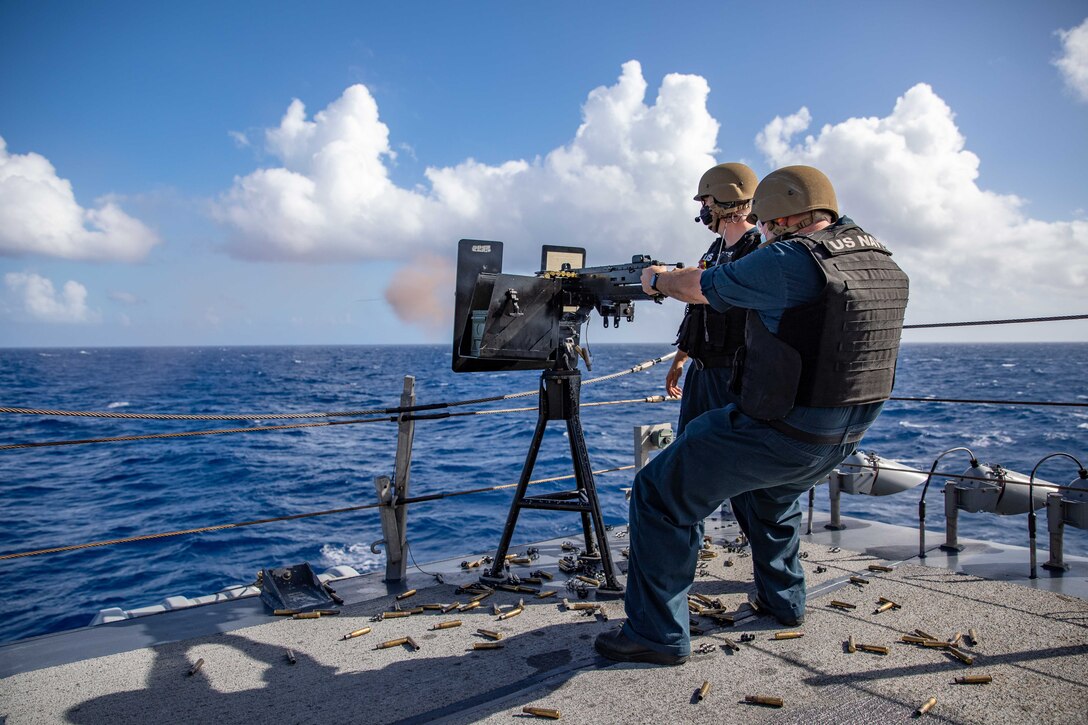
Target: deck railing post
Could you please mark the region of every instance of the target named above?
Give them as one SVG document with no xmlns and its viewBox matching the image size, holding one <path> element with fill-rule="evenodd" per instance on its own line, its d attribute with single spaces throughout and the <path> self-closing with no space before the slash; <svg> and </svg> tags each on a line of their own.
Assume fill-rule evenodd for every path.
<svg viewBox="0 0 1088 725">
<path fill-rule="evenodd" d="M 401 555 L 399 562 L 387 561 L 386 579 L 390 581 L 403 581 L 406 576 L 407 531 L 406 526 L 407 506 L 399 503 L 408 497 L 409 491 L 410 473 L 415 421 L 403 413 L 398 423 L 398 435 L 393 484 L 394 507 L 397 533 L 399 537 L 398 545 Z M 405 408 L 415 405 L 415 376 L 405 375 L 402 394 L 400 400 L 400 407 Z"/>
</svg>

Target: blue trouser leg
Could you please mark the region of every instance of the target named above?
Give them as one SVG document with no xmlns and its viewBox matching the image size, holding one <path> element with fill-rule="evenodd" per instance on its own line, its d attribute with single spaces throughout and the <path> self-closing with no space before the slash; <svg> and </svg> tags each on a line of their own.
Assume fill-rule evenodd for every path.
<svg viewBox="0 0 1088 725">
<path fill-rule="evenodd" d="M 802 617 L 805 605 L 805 584 L 799 558 L 799 537 L 802 515 L 797 495 L 791 490 L 783 493 L 776 488 L 748 491 L 732 498 L 733 511 L 751 544 L 756 590 L 759 597 L 776 617 L 787 620 Z"/>
<path fill-rule="evenodd" d="M 842 460 L 853 447 L 801 444 L 743 415 L 733 406 L 709 411 L 691 422 L 682 434 L 635 477 L 630 512 L 630 557 L 625 604 L 628 619 L 623 632 L 634 641 L 659 651 L 682 655 L 690 653 L 687 594 L 693 580 L 704 518 L 718 508 L 724 500 L 754 490 L 768 490 L 775 501 L 796 503 L 796 499 Z M 801 573 L 795 547 L 791 553 L 788 546 L 780 546 L 781 559 L 763 563 Z M 783 517 L 781 527 L 794 529 L 793 538 L 800 525 L 799 507 L 795 518 Z M 768 551 L 762 544 L 753 544 L 753 556 Z M 800 591 L 802 609 L 804 587 Z"/>
</svg>

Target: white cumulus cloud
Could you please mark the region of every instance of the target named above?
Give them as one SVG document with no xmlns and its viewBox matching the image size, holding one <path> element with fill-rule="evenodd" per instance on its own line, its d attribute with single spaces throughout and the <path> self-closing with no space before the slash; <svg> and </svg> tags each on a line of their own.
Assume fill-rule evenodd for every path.
<svg viewBox="0 0 1088 725">
<path fill-rule="evenodd" d="M 1081 101 L 1088 102 L 1088 18 L 1078 26 L 1072 29 L 1056 31 L 1062 42 L 1062 55 L 1054 61 L 1067 85 Z"/>
<path fill-rule="evenodd" d="M 134 261 L 143 258 L 159 240 L 155 233 L 138 220 L 125 214 L 115 202 L 107 199 L 100 200 L 96 208 L 83 208 L 77 203 L 70 182 L 58 176 L 54 167 L 46 158 L 36 153 L 18 154 L 9 153 L 4 139 L 0 136 L 0 256 L 40 255 L 80 260 Z"/>
<path fill-rule="evenodd" d="M 380 120 L 377 103 L 365 86 L 355 85 L 310 119 L 301 100 L 293 100 L 277 127 L 265 131 L 266 148 L 280 163 L 235 179 L 232 188 L 219 198 L 214 214 L 232 233 L 230 253 L 243 258 L 319 261 L 410 258 L 432 250 L 449 256 L 459 236 L 517 241 L 522 262 L 539 259 L 539 243 L 583 244 L 591 249 L 590 262 L 614 261 L 620 240 L 625 254 L 666 252 L 683 259 L 669 243 L 692 204 L 686 191 L 713 160 L 719 123 L 705 110 L 709 87 L 701 76 L 666 75 L 651 104 L 647 102 L 647 85 L 638 61 L 628 61 L 615 84 L 592 90 L 583 107 L 583 121 L 568 143 L 542 156 L 490 165 L 469 158 L 455 166 L 426 169 L 429 187 L 401 188 L 392 182 L 387 171 L 397 154 L 390 146 L 388 127 Z"/>
<path fill-rule="evenodd" d="M 926 84 L 917 84 L 900 97 L 886 117 L 853 118 L 823 126 L 818 133 L 794 139 L 809 126 L 810 114 L 804 107 L 791 117 L 773 119 L 756 140 L 773 167 L 802 163 L 822 169 L 835 185 L 841 210 L 888 243 L 901 265 L 911 274 L 913 319 L 917 322 L 944 321 L 969 314 L 980 320 L 991 315 L 1018 316 L 1053 314 L 1055 298 L 1082 304 L 1088 300 L 1088 221 L 1037 221 L 1024 215 L 1025 199 L 988 190 L 979 185 L 979 158 L 968 149 L 949 106 Z"/>
<path fill-rule="evenodd" d="M 58 293 L 51 280 L 34 273 L 22 272 L 5 274 L 4 279 L 5 285 L 9 292 L 15 299 L 17 308 L 30 319 L 34 321 L 52 323 L 93 323 L 101 320 L 100 313 L 87 307 L 87 291 L 84 285 L 72 280 L 67 281 Z"/>
</svg>

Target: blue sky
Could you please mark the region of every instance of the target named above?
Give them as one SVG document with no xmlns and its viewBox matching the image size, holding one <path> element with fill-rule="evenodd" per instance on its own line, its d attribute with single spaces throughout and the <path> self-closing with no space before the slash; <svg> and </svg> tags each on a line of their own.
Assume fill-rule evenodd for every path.
<svg viewBox="0 0 1088 725">
<path fill-rule="evenodd" d="M 435 3 L 380 7 L 359 3 L 87 3 L 0 1 L 0 346 L 402 343 L 448 341 L 452 262 L 459 237 L 504 240 L 508 271 L 531 273 L 542 243 L 583 244 L 593 265 L 622 260 L 635 253 L 691 263 L 713 239 L 693 219 L 692 188 L 703 170 L 716 162 L 741 160 L 763 175 L 779 166 L 805 162 L 825 170 L 837 187 L 843 210 L 890 245 L 913 279 L 908 323 L 1088 313 L 1088 10 L 1083 2 L 727 3 L 681 6 L 653 2 Z M 1088 340 L 1088 324 L 1068 323 L 908 333 L 907 340 Z M 681 305 L 639 306 L 636 325 L 592 336 L 595 341 L 670 341 Z"/>
</svg>

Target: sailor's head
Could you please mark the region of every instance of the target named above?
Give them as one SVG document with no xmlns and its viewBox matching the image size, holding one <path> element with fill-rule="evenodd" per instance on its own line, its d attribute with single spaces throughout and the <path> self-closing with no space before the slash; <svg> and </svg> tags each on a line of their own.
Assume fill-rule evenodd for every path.
<svg viewBox="0 0 1088 725">
<path fill-rule="evenodd" d="M 758 177 L 748 166 L 740 163 L 723 163 L 708 169 L 700 178 L 694 200 L 701 204 L 700 215 L 696 220 L 702 222 L 716 233 L 722 234 L 721 223 L 735 223 L 743 221 L 751 209 L 751 200 L 759 182 Z"/>
<path fill-rule="evenodd" d="M 768 241 L 824 221 L 834 223 L 839 217 L 836 194 L 830 181 L 824 173 L 810 166 L 795 165 L 781 168 L 770 173 L 757 186 L 752 201 L 752 208 L 746 219 L 751 223 L 758 225 L 761 233 Z"/>
</svg>

